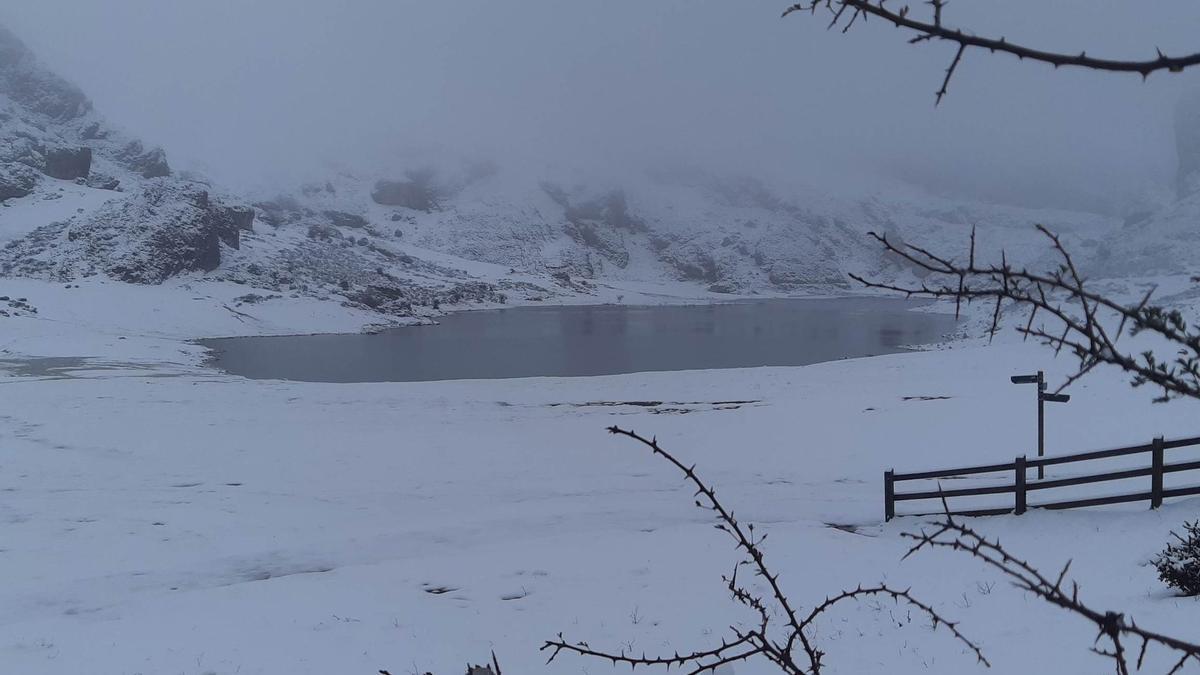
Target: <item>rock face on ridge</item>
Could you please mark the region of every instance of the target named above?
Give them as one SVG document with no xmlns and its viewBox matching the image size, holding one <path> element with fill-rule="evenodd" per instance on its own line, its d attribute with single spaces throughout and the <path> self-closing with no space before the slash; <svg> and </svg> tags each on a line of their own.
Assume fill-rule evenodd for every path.
<svg viewBox="0 0 1200 675">
<path fill-rule="evenodd" d="M 22 197 L 31 194 L 39 181 L 41 174 L 34 169 L 23 164 L 11 163 L 0 163 L 0 202 L 13 198 Z"/>
<path fill-rule="evenodd" d="M 13 242 L 0 253 L 0 272 L 67 280 L 100 273 L 128 283 L 158 284 L 177 274 L 194 271 L 213 271 L 220 265 L 222 246 L 239 249 L 241 232 L 252 228 L 254 212 L 248 208 L 221 205 L 210 199 L 209 193 L 197 184 L 178 183 L 167 179 L 156 179 L 147 182 L 136 195 L 106 204 L 86 219 L 55 223 L 39 228 L 25 238 Z"/>
<path fill-rule="evenodd" d="M 77 119 L 91 111 L 92 105 L 82 90 L 40 66 L 32 52 L 11 32 L 0 25 L 0 90 L 17 104 L 31 112 L 59 122 Z"/>
<path fill-rule="evenodd" d="M 42 66 L 24 43 L 0 26 L 0 201 L 25 198 L 50 202 L 63 198 L 64 187 L 114 191 L 124 186 L 128 189 L 94 210 L 78 209 L 71 218 L 42 225 L 0 251 L 0 272 L 66 279 L 100 273 L 125 282 L 157 284 L 178 273 L 215 270 L 222 262 L 222 250 L 240 249 L 242 233 L 253 229 L 254 209 L 227 205 L 212 197 L 209 187 L 173 176 L 164 152 L 114 130 L 95 113 L 86 95 L 77 87 Z"/>
<path fill-rule="evenodd" d="M 88 178 L 92 161 L 92 149 L 85 147 L 50 147 L 45 150 L 43 154 L 45 161 L 44 173 L 51 177 L 64 180 L 74 180 L 80 178 Z"/>
<path fill-rule="evenodd" d="M 159 148 L 146 149 L 141 142 L 111 129 L 94 111 L 92 104 L 82 90 L 42 66 L 31 51 L 12 33 L 0 26 L 0 165 L 15 163 L 24 164 L 50 177 L 63 180 L 88 179 L 94 162 L 98 160 L 106 165 L 106 174 L 130 172 L 146 178 L 163 177 L 171 174 L 165 153 Z M 120 180 L 121 176 L 113 174 L 112 179 Z"/>
</svg>

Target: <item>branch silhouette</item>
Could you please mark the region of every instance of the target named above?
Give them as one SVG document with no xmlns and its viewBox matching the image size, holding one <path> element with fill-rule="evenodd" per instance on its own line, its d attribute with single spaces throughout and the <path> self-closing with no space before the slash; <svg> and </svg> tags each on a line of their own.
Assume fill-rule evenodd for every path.
<svg viewBox="0 0 1200 675">
<path fill-rule="evenodd" d="M 930 620 L 934 629 L 943 628 L 984 666 L 991 666 L 980 647 L 930 605 L 918 600 L 908 589 L 900 590 L 885 585 L 861 586 L 827 597 L 804 615 L 798 614 L 766 559 L 761 546 L 767 536 L 755 534 L 753 527 L 738 520 L 717 498 L 715 489 L 699 477 L 693 465 L 687 465 L 652 439 L 613 425 L 608 431 L 633 439 L 677 468 L 695 488 L 696 505 L 715 514 L 717 528 L 729 534 L 744 557 L 725 581 L 734 599 L 757 614 L 757 626 L 749 629 L 729 628 L 731 635 L 715 647 L 664 656 L 652 656 L 592 648 L 587 642 L 570 642 L 560 633 L 540 648 L 550 652 L 547 664 L 566 652 L 579 656 L 609 661 L 614 665 L 676 668 L 693 675 L 711 672 L 724 665 L 763 657 L 786 675 L 819 675 L 825 666 L 824 655 L 810 634 L 819 618 L 844 602 L 879 596 L 910 607 Z M 1122 612 L 1096 610 L 1081 600 L 1077 583 L 1068 580 L 1069 561 L 1056 576 L 1048 576 L 1004 548 L 998 540 L 991 540 L 953 518 L 947 511 L 940 519 L 926 523 L 926 529 L 900 535 L 915 542 L 903 558 L 928 549 L 946 549 L 971 556 L 1009 579 L 1016 587 L 1097 626 L 1097 637 L 1090 650 L 1112 661 L 1119 675 L 1129 675 L 1132 668 L 1141 670 L 1151 646 L 1179 655 L 1168 675 L 1174 675 L 1190 662 L 1200 663 L 1200 645 L 1143 628 Z M 738 569 L 748 566 L 769 585 L 771 598 L 761 597 L 738 582 Z M 785 625 L 781 629 L 774 626 L 772 620 L 778 616 Z M 1128 644 L 1137 645 L 1136 656 L 1132 661 Z"/>
<path fill-rule="evenodd" d="M 1061 261 L 1056 269 L 1044 273 L 1011 266 L 1002 252 L 1000 265 L 982 265 L 976 262 L 975 234 L 972 230 L 967 263 L 956 262 L 947 254 L 937 254 L 915 245 L 897 245 L 882 234 L 870 233 L 884 248 L 928 275 L 922 282 L 911 284 L 877 282 L 853 273 L 848 276 L 867 287 L 902 293 L 907 296 L 955 300 L 957 314 L 963 302 L 985 301 L 994 303 L 989 333 L 992 338 L 1000 330 L 1003 305 L 1030 311 L 1028 319 L 1018 332 L 1052 347 L 1056 354 L 1066 350 L 1078 359 L 1079 368 L 1058 388 L 1059 392 L 1101 364 L 1113 365 L 1132 375 L 1134 387 L 1150 384 L 1162 390 L 1157 402 L 1179 397 L 1200 398 L 1200 325 L 1189 325 L 1181 312 L 1150 304 L 1153 288 L 1137 304 L 1122 304 L 1092 290 L 1059 237 L 1043 226 L 1039 226 Z M 1154 334 L 1176 349 L 1171 357 L 1161 358 L 1152 351 L 1135 352 L 1118 346 L 1122 335 Z"/>
<path fill-rule="evenodd" d="M 1075 55 L 1032 47 L 1008 41 L 1005 37 L 986 37 L 977 35 L 966 29 L 947 25 L 943 18 L 946 0 L 927 0 L 923 3 L 931 7 L 930 17 L 926 20 L 914 18 L 909 5 L 892 3 L 891 8 L 886 0 L 812 0 L 790 5 L 783 13 L 784 17 L 797 13 L 809 13 L 814 15 L 820 10 L 826 10 L 832 17 L 828 27 L 848 31 L 861 19 L 865 22 L 870 15 L 916 35 L 908 41 L 913 44 L 929 41 L 942 41 L 956 44 L 958 49 L 946 73 L 941 87 L 936 94 L 936 105 L 940 103 L 948 91 L 950 81 L 961 62 L 964 52 L 969 49 L 983 50 L 992 53 L 1005 53 L 1021 59 L 1044 63 L 1056 68 L 1066 66 L 1116 73 L 1136 73 L 1145 78 L 1158 71 L 1179 72 L 1200 64 L 1200 52 L 1174 57 L 1168 56 L 1156 48 L 1154 58 L 1142 60 L 1122 60 L 1089 56 L 1086 50 Z"/>
<path fill-rule="evenodd" d="M 1141 671 L 1149 647 L 1155 646 L 1167 649 L 1180 655 L 1167 675 L 1174 675 L 1190 661 L 1200 664 L 1200 645 L 1142 628 L 1121 612 L 1095 610 L 1081 601 L 1077 582 L 1066 583 L 1071 564 L 1069 560 L 1053 580 L 1025 561 L 1013 555 L 996 540 L 990 540 L 968 526 L 957 521 L 947 512 L 940 520 L 928 523 L 934 530 L 901 534 L 915 543 L 904 558 L 926 549 L 944 549 L 967 554 L 1004 575 L 1018 588 L 1032 594 L 1049 604 L 1061 608 L 1094 624 L 1098 631 L 1092 651 L 1113 661 L 1117 674 L 1124 675 L 1130 674 L 1129 651 L 1125 644 L 1126 639 L 1140 644 L 1133 668 Z"/>
<path fill-rule="evenodd" d="M 593 649 L 585 642 L 568 642 L 561 633 L 540 648 L 550 652 L 548 664 L 564 652 L 605 660 L 621 665 L 687 668 L 692 675 L 709 672 L 725 664 L 763 657 L 787 675 L 820 675 L 824 666 L 824 653 L 815 643 L 810 633 L 818 619 L 840 604 L 879 596 L 911 608 L 929 619 L 933 628 L 944 628 L 985 666 L 990 666 L 980 647 L 959 631 L 957 624 L 945 618 L 932 607 L 913 596 L 908 589 L 898 589 L 882 584 L 845 590 L 826 598 L 805 615 L 799 614 L 779 582 L 779 574 L 768 565 L 762 547 L 766 535 L 757 535 L 752 524 L 744 524 L 718 499 L 715 489 L 702 480 L 695 470 L 661 447 L 655 438 L 646 438 L 633 431 L 612 426 L 608 432 L 635 440 L 679 470 L 695 489 L 696 506 L 714 513 L 717 528 L 727 533 L 743 556 L 730 575 L 722 577 L 733 598 L 757 615 L 757 625 L 751 629 L 730 628 L 731 636 L 716 647 L 667 656 L 650 656 Z M 739 569 L 749 567 L 770 589 L 770 598 L 759 596 L 739 582 Z M 773 619 L 779 616 L 784 626 L 776 630 Z"/>
</svg>

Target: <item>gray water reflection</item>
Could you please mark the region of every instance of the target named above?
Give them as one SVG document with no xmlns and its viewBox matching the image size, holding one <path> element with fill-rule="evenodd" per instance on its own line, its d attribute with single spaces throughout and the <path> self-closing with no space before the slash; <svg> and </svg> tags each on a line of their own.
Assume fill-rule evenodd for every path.
<svg viewBox="0 0 1200 675">
<path fill-rule="evenodd" d="M 322 382 L 412 381 L 550 376 L 585 376 L 650 371 L 796 365 L 896 352 L 905 346 L 937 341 L 955 326 L 951 316 L 909 311 L 915 304 L 899 300 L 858 298 L 822 300 L 778 300 L 691 306 L 632 307 L 628 306 L 543 307 L 457 313 L 444 318 L 438 326 L 407 327 L 370 335 L 327 335 L 214 339 L 200 342 L 214 350 L 213 365 L 230 373 L 256 379 L 282 379 Z"/>
</svg>

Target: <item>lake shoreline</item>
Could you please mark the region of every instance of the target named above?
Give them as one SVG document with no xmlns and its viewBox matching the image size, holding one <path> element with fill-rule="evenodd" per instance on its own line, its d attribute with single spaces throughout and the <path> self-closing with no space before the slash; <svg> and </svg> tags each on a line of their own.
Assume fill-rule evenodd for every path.
<svg viewBox="0 0 1200 675">
<path fill-rule="evenodd" d="M 655 305 L 579 305 L 529 306 L 448 314 L 433 332 L 412 330 L 430 325 L 391 329 L 367 334 L 332 334 L 204 339 L 193 342 L 209 350 L 206 365 L 229 374 L 257 379 L 342 383 L 595 376 L 647 372 L 800 365 L 901 352 L 912 346 L 939 344 L 950 337 L 956 324 L 947 314 L 918 311 L 931 302 L 861 296 L 846 298 L 754 299 L 723 303 Z"/>
</svg>

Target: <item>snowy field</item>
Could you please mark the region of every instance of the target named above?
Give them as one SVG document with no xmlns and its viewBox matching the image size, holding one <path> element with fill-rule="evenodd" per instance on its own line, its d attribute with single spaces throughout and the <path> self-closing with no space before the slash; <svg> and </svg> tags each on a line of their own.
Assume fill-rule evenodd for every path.
<svg viewBox="0 0 1200 675">
<path fill-rule="evenodd" d="M 0 579 L 0 673 L 191 674 L 453 673 L 496 652 L 505 673 L 608 673 L 612 666 L 564 655 L 547 667 L 537 647 L 558 632 L 598 647 L 665 653 L 715 645 L 730 625 L 755 619 L 729 599 L 720 578 L 737 558 L 670 466 L 603 430 L 613 423 L 652 435 L 702 472 L 739 516 L 768 530 L 767 553 L 795 603 L 807 608 L 843 587 L 886 580 L 926 599 L 982 645 L 996 673 L 1107 673 L 1110 664 L 1087 651 L 1095 635 L 1088 625 L 1022 594 L 967 557 L 931 552 L 900 562 L 914 518 L 882 523 L 882 472 L 1007 461 L 1034 448 L 1033 408 L 1028 388 L 1009 385 L 1007 376 L 1043 368 L 1057 378 L 1072 365 L 1041 348 L 1012 341 L 802 367 L 645 374 L 590 378 L 339 385 L 243 380 L 203 368 L 203 351 L 184 340 L 202 336 L 358 329 L 371 316 L 299 299 L 228 309 L 242 287 L 209 285 L 150 288 L 111 284 L 71 288 L 6 279 L 0 293 L 29 298 L 39 315 L 0 319 Z M 977 527 L 1052 572 L 1070 558 L 1085 600 L 1100 608 L 1130 611 L 1140 624 L 1197 640 L 1197 600 L 1171 597 L 1148 562 L 1184 520 L 1200 516 L 1200 499 L 1149 512 L 1143 503 L 1111 509 L 980 519 Z M 817 635 L 832 673 L 985 673 L 943 633 L 934 633 L 891 604 L 866 604 L 826 617 Z M 1200 434 L 1197 403 L 1150 404 L 1152 392 L 1130 390 L 1119 373 L 1103 370 L 1074 388 L 1072 403 L 1049 410 L 1051 454 Z M 738 673 L 771 673 L 764 663 L 738 664 Z"/>
</svg>

